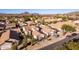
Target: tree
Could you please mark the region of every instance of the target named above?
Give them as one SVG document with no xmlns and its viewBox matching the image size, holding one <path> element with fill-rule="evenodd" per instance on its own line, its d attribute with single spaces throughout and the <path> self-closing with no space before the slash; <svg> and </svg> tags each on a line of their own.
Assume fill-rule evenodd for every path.
<svg viewBox="0 0 79 59">
<path fill-rule="evenodd" d="M 41 19 L 41 17 L 38 13 L 33 13 L 31 16 L 33 22 L 34 20 L 34 23 L 37 19 Z"/>
<path fill-rule="evenodd" d="M 25 37 L 22 42 L 24 47 L 28 46 L 27 45 L 27 38 Z"/>
<path fill-rule="evenodd" d="M 68 20 L 68 16 L 64 16 L 62 17 L 63 21 L 67 21 Z"/>
<path fill-rule="evenodd" d="M 30 21 L 30 19 L 31 21 L 30 16 L 24 16 L 25 21 Z"/>
<path fill-rule="evenodd" d="M 72 32 L 76 31 L 75 27 L 65 24 L 63 24 L 61 28 L 63 30 L 66 32 Z"/>
<path fill-rule="evenodd" d="M 17 43 L 15 43 L 17 42 L 13 43 L 11 49 L 13 50 L 17 50 Z"/>
<path fill-rule="evenodd" d="M 77 39 L 74 39 L 74 40 L 71 40 L 65 43 L 64 44 L 62 49 L 67 50 L 79 50 L 79 40 Z M 76 40 L 77 41 L 73 41 L 75 40 Z"/>
<path fill-rule="evenodd" d="M 0 16 L 0 20 L 4 19 L 3 18 L 3 16 Z"/>
<path fill-rule="evenodd" d="M 63 15 L 59 14 L 61 15 L 58 14 L 54 16 L 54 18 L 58 18 L 56 19 L 61 18 L 64 20 L 62 21 L 66 21 L 70 18 L 69 17 L 68 15 Z"/>
<path fill-rule="evenodd" d="M 12 16 L 10 20 L 8 20 L 12 23 L 18 23 L 17 17 L 16 16 Z"/>
<path fill-rule="evenodd" d="M 37 42 L 36 41 L 33 36 L 28 34 L 29 35 L 25 35 L 25 33 L 24 33 L 22 28 L 20 29 L 21 31 L 22 36 L 23 34 L 23 40 L 22 41 L 23 47 L 29 46 L 28 45 L 30 42 L 32 46 L 33 45 Z"/>
<path fill-rule="evenodd" d="M 31 43 L 31 45 L 33 45 L 37 42 L 36 41 L 32 35 L 28 35 L 26 36 L 27 40 L 27 43 Z M 28 39 L 29 39 L 29 40 L 28 41 Z"/>
<path fill-rule="evenodd" d="M 30 40 L 31 38 L 31 45 L 33 45 L 37 42 L 36 41 L 32 35 L 31 34 Z"/>
</svg>

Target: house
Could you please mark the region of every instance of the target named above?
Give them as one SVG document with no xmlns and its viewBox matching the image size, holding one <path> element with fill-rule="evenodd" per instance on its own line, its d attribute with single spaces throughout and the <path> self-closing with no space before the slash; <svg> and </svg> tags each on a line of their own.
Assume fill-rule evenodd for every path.
<svg viewBox="0 0 79 59">
<path fill-rule="evenodd" d="M 44 35 L 39 32 L 38 33 L 38 28 L 34 26 L 25 26 L 27 27 L 22 27 L 23 30 L 26 35 L 33 35 L 34 38 L 40 40 L 44 38 Z"/>
<path fill-rule="evenodd" d="M 44 22 L 50 23 L 54 21 L 54 18 L 50 18 L 48 19 L 44 19 Z"/>
<path fill-rule="evenodd" d="M 2 30 L 6 28 L 6 20 L 0 20 L 0 30 Z"/>
<path fill-rule="evenodd" d="M 27 26 L 27 23 L 22 22 L 18 21 L 18 23 L 20 27 L 25 26 Z"/>
<path fill-rule="evenodd" d="M 17 31 L 12 31 L 11 29 L 9 39 L 8 41 L 17 42 L 18 44 L 19 38 L 19 33 L 15 32 Z"/>
<path fill-rule="evenodd" d="M 30 26 L 30 25 L 34 25 L 36 24 L 32 21 L 27 21 L 26 24 Z"/>
<path fill-rule="evenodd" d="M 62 18 L 58 18 L 58 19 L 55 20 L 59 22 L 63 21 L 63 19 Z"/>
<path fill-rule="evenodd" d="M 0 30 L 4 30 L 6 26 L 7 25 L 1 24 L 0 25 Z"/>
<path fill-rule="evenodd" d="M 43 16 L 42 19 L 53 19 L 53 16 Z"/>
<path fill-rule="evenodd" d="M 41 33 L 42 31 L 46 36 L 53 35 L 54 34 L 54 30 L 46 28 L 42 28 L 44 29 L 41 29 Z"/>
<path fill-rule="evenodd" d="M 6 20 L 0 20 L 0 24 L 6 24 Z"/>
<path fill-rule="evenodd" d="M 26 35 L 31 35 L 31 31 L 29 26 L 24 26 L 26 27 L 22 27 L 23 31 L 25 34 Z"/>
<path fill-rule="evenodd" d="M 75 24 L 78 25 L 79 25 L 79 20 L 74 21 Z"/>
<path fill-rule="evenodd" d="M 49 22 L 53 22 L 53 19 L 45 19 L 44 22 L 51 23 Z"/>
<path fill-rule="evenodd" d="M 15 29 L 5 31 L 7 32 L 2 33 L 1 37 L 0 38 L 0 48 L 1 50 L 10 49 L 12 47 L 12 43 L 17 43 L 18 44 L 20 40 L 19 39 L 19 29 L 17 28 Z"/>
<path fill-rule="evenodd" d="M 14 23 L 10 23 L 6 25 L 6 29 L 11 28 L 15 28 L 16 26 L 16 24 Z"/>
<path fill-rule="evenodd" d="M 44 34 L 39 33 L 41 32 L 36 31 L 32 31 L 32 36 L 33 34 L 34 39 L 41 40 L 44 38 Z"/>
<path fill-rule="evenodd" d="M 32 31 L 37 30 L 35 31 L 39 31 L 39 28 L 35 26 L 30 26 Z"/>
<path fill-rule="evenodd" d="M 11 44 L 11 42 L 7 43 L 9 42 L 4 42 L 8 40 L 9 40 L 10 30 L 8 30 L 4 32 L 0 35 L 0 48 L 1 50 L 10 49 L 11 47 L 12 42 Z"/>
<path fill-rule="evenodd" d="M 19 28 L 15 28 L 15 29 L 10 30 L 9 40 L 8 41 L 16 42 L 18 44 L 20 40 L 19 37 L 19 32 L 20 32 Z"/>
<path fill-rule="evenodd" d="M 9 20 L 6 20 L 6 25 L 10 23 Z"/>
<path fill-rule="evenodd" d="M 0 35 L 0 45 L 4 43 L 5 41 L 9 41 L 16 42 L 18 43 L 19 39 L 19 31 L 18 31 L 14 29 L 15 30 L 7 30 Z"/>
<path fill-rule="evenodd" d="M 50 27 L 40 24 L 39 27 L 42 28 L 48 28 Z"/>
<path fill-rule="evenodd" d="M 4 43 L 5 41 L 9 40 L 10 30 L 8 30 L 6 31 L 2 33 L 1 32 L 0 39 L 0 45 Z"/>
<path fill-rule="evenodd" d="M 58 31 L 62 31 L 62 29 L 54 26 L 53 25 L 49 25 L 50 28 L 58 32 Z"/>
<path fill-rule="evenodd" d="M 26 35 L 29 35 L 27 34 L 31 35 L 31 32 L 34 31 L 39 31 L 39 28 L 35 26 L 26 26 L 21 28 L 23 29 L 23 30 Z"/>
<path fill-rule="evenodd" d="M 72 21 L 77 20 L 77 16 L 75 15 L 70 15 L 68 16 L 70 21 L 71 19 Z"/>
<path fill-rule="evenodd" d="M 18 19 L 20 22 L 24 22 L 25 19 L 23 17 L 19 17 Z"/>
<path fill-rule="evenodd" d="M 53 35 L 53 34 L 55 30 L 54 30 L 49 27 L 44 25 L 40 25 L 39 27 L 41 28 L 41 32 L 45 34 L 46 36 Z"/>
</svg>

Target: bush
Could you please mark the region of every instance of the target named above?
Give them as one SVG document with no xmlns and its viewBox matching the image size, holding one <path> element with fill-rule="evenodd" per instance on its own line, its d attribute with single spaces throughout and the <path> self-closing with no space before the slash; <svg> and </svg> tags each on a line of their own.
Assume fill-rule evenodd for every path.
<svg viewBox="0 0 79 59">
<path fill-rule="evenodd" d="M 62 17 L 63 21 L 66 21 L 70 18 L 68 16 L 64 16 Z"/>
<path fill-rule="evenodd" d="M 26 16 L 24 17 L 25 21 L 30 21 L 30 17 L 28 16 Z"/>
<path fill-rule="evenodd" d="M 17 44 L 15 43 L 14 42 L 11 48 L 13 50 L 17 50 Z"/>
<path fill-rule="evenodd" d="M 25 37 L 23 40 L 23 46 L 25 46 L 26 48 L 27 44 L 27 39 Z"/>
<path fill-rule="evenodd" d="M 72 32 L 76 31 L 75 27 L 70 26 L 70 25 L 65 24 L 63 25 L 62 25 L 61 29 L 67 32 Z"/>
<path fill-rule="evenodd" d="M 71 40 L 64 44 L 63 49 L 68 50 L 79 50 L 79 43 L 78 39 L 73 39 L 75 40 Z M 76 40 L 78 41 L 73 41 Z"/>
</svg>

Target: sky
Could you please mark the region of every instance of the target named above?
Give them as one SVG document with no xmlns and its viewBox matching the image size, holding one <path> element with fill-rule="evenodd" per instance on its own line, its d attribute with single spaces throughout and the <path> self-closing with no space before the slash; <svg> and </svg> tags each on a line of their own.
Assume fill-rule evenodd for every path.
<svg viewBox="0 0 79 59">
<path fill-rule="evenodd" d="M 79 11 L 79 9 L 0 9 L 0 13 L 5 13 L 14 14 L 18 13 L 17 14 L 25 12 L 33 13 L 46 14 L 58 14 L 63 13 L 74 12 Z"/>
</svg>

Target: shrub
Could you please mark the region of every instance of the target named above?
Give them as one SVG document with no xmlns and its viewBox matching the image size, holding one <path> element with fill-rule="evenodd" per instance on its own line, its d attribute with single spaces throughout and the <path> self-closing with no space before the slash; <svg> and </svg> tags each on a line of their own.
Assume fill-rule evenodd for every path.
<svg viewBox="0 0 79 59">
<path fill-rule="evenodd" d="M 73 39 L 75 40 L 71 40 L 64 44 L 63 49 L 68 50 L 79 50 L 79 43 L 78 39 Z M 76 40 L 78 41 L 73 41 Z"/>
<path fill-rule="evenodd" d="M 30 17 L 28 16 L 26 16 L 24 17 L 25 21 L 30 21 Z"/>
<path fill-rule="evenodd" d="M 71 25 L 63 24 L 61 28 L 63 30 L 67 32 L 72 32 L 76 31 L 75 27 L 69 26 Z"/>
<path fill-rule="evenodd" d="M 17 50 L 17 44 L 15 43 L 14 42 L 11 48 L 13 50 Z"/>
</svg>

